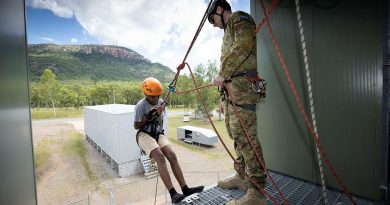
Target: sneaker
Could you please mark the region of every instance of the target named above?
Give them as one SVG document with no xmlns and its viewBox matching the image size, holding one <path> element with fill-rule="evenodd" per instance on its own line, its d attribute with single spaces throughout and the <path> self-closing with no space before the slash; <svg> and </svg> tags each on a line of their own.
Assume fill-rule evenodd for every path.
<svg viewBox="0 0 390 205">
<path fill-rule="evenodd" d="M 174 194 L 174 195 L 171 199 L 172 203 L 178 203 L 184 199 L 186 197 L 184 195 L 178 193 Z"/>
</svg>

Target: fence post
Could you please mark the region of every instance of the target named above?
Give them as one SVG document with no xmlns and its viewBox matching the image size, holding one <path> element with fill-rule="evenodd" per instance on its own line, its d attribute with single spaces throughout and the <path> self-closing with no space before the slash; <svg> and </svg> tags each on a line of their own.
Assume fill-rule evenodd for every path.
<svg viewBox="0 0 390 205">
<path fill-rule="evenodd" d="M 112 188 L 110 188 L 109 191 L 109 197 L 110 205 L 113 205 L 113 197 Z"/>
<path fill-rule="evenodd" d="M 88 193 L 88 205 L 90 205 L 90 195 Z"/>
</svg>

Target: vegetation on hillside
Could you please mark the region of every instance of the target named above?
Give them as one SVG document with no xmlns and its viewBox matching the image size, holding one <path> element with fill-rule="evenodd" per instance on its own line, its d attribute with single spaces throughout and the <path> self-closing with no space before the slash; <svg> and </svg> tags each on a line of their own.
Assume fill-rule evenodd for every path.
<svg viewBox="0 0 390 205">
<path fill-rule="evenodd" d="M 136 52 L 124 47 L 101 45 L 66 45 L 44 44 L 34 44 L 28 46 L 28 58 L 29 80 L 34 82 L 38 82 L 40 77 L 46 68 L 50 68 L 56 75 L 59 81 L 82 82 L 96 82 L 104 80 L 109 81 L 140 81 L 145 78 L 151 76 L 158 76 L 162 82 L 168 82 L 174 77 L 174 72 L 167 67 L 159 63 L 153 63 Z"/>
</svg>

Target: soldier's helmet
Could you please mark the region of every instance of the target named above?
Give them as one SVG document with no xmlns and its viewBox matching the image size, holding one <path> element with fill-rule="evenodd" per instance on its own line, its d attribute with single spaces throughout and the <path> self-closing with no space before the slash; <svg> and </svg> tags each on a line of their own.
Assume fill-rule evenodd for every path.
<svg viewBox="0 0 390 205">
<path fill-rule="evenodd" d="M 212 25 L 214 22 L 214 21 L 212 17 L 212 14 L 215 14 L 217 9 L 217 6 L 220 6 L 226 10 L 227 10 L 231 11 L 231 7 L 229 3 L 228 4 L 227 0 L 214 0 L 211 5 L 208 11 L 207 16 L 208 20 Z"/>
<path fill-rule="evenodd" d="M 142 83 L 142 89 L 144 93 L 145 94 L 151 96 L 160 96 L 162 92 L 162 86 L 159 80 L 153 77 L 149 77 L 145 79 L 144 80 Z"/>
</svg>

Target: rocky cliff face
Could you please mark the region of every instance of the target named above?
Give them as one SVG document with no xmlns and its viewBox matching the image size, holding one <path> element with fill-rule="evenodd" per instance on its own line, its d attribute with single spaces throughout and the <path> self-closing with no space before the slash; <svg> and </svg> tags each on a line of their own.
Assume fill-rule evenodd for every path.
<svg viewBox="0 0 390 205">
<path fill-rule="evenodd" d="M 32 44 L 28 46 L 30 52 L 40 53 L 51 52 L 61 52 L 90 54 L 94 54 L 96 53 L 105 55 L 109 55 L 113 57 L 128 61 L 143 61 L 146 63 L 153 63 L 149 59 L 145 58 L 141 55 L 134 51 L 130 49 L 123 47 L 108 45 L 67 45 L 45 44 Z"/>
</svg>

